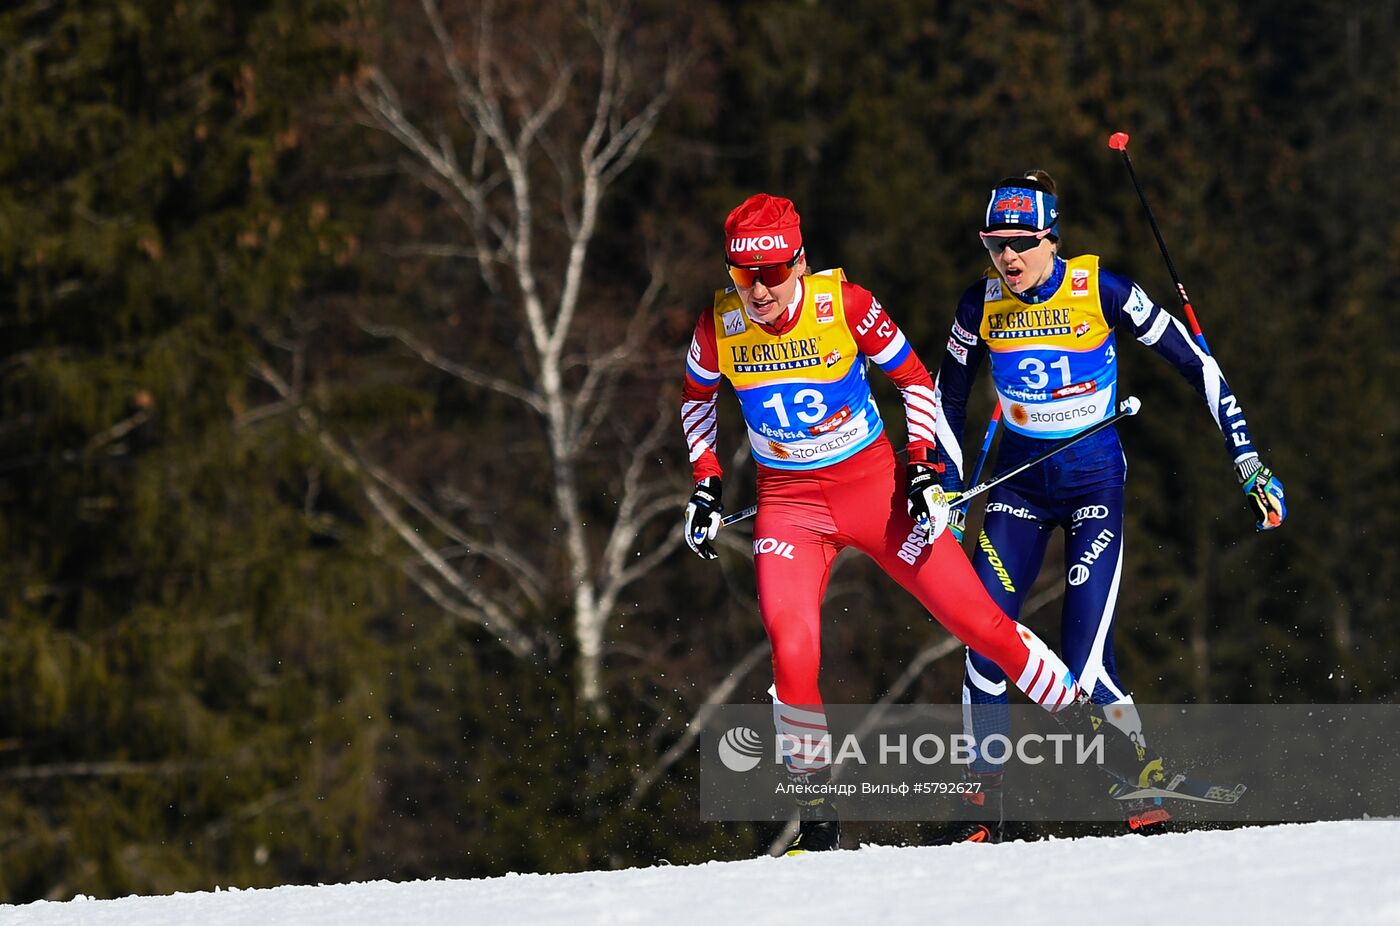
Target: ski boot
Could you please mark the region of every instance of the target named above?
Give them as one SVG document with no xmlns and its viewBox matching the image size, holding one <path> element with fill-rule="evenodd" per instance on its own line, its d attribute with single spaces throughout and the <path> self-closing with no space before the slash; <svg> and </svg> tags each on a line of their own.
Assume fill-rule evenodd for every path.
<svg viewBox="0 0 1400 926">
<path fill-rule="evenodd" d="M 801 786 L 802 790 L 796 792 L 796 801 L 799 812 L 799 832 L 784 850 L 785 855 L 792 856 L 811 852 L 836 850 L 840 848 L 840 823 L 836 808 L 828 796 L 831 783 L 830 769 L 826 768 L 806 775 L 789 777 L 793 784 Z"/>
<path fill-rule="evenodd" d="M 962 805 L 959 809 L 958 818 L 950 823 L 946 832 L 935 841 L 934 845 L 949 845 L 959 843 L 1000 843 L 1003 837 L 1003 772 L 999 770 L 987 772 L 966 772 L 963 781 L 980 785 L 976 790 L 964 792 L 961 796 Z"/>
<path fill-rule="evenodd" d="M 784 851 L 784 855 L 793 856 L 811 852 L 836 850 L 840 848 L 840 825 L 833 812 L 833 820 L 818 820 L 804 819 L 800 821 L 798 833 Z"/>
<path fill-rule="evenodd" d="M 1112 777 L 1135 788 L 1161 787 L 1168 777 L 1161 756 L 1140 742 L 1131 738 L 1107 720 L 1101 706 L 1093 703 L 1087 694 L 1081 692 L 1076 700 L 1053 715 L 1067 732 L 1090 737 L 1100 735 L 1104 736 L 1104 770 Z"/>
</svg>

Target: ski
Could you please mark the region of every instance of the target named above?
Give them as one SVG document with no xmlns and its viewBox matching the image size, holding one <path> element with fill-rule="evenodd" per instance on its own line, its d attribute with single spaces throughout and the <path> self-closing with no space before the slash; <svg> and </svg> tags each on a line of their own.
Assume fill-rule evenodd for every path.
<svg viewBox="0 0 1400 926">
<path fill-rule="evenodd" d="M 1129 800 L 1149 798 L 1173 799 L 1224 805 L 1236 804 L 1248 789 L 1243 783 L 1231 784 L 1220 784 L 1176 773 L 1165 784 L 1158 786 L 1137 787 L 1122 783 L 1113 785 L 1110 789 L 1110 796 L 1117 800 Z"/>
</svg>

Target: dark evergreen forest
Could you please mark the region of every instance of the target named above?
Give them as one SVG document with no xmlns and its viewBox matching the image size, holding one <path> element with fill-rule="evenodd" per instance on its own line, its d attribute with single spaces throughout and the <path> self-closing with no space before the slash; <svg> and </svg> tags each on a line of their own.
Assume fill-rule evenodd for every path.
<svg viewBox="0 0 1400 926">
<path fill-rule="evenodd" d="M 1206 408 L 1173 369 L 1123 340 L 1123 390 L 1141 396 L 1145 412 L 1121 428 L 1130 462 L 1128 548 L 1117 626 L 1121 672 L 1141 702 L 1387 702 L 1400 695 L 1400 483 L 1397 460 L 1400 307 L 1400 11 L 1394 3 L 1156 0 L 1035 2 L 634 0 L 133 0 L 97 5 L 24 0 L 0 12 L 0 902 L 386 878 L 460 877 L 745 857 L 764 851 L 775 827 L 700 820 L 694 723 L 705 703 L 764 702 L 771 679 L 745 527 L 723 533 L 719 562 L 702 564 L 681 545 L 679 521 L 691 484 L 677 412 L 685 352 L 697 313 L 725 283 L 720 226 L 729 208 L 760 189 L 796 200 L 812 264 L 839 267 L 878 296 L 929 364 L 937 364 L 958 295 L 987 265 L 976 233 L 987 190 L 999 177 L 1039 166 L 1059 180 L 1065 253 L 1094 253 L 1175 310 L 1172 284 L 1110 133 L 1131 132 L 1133 159 L 1211 345 L 1290 504 L 1283 530 L 1257 534 Z M 865 559 L 838 560 L 825 603 L 823 694 L 834 703 L 957 701 L 962 649 Z M 754 482 L 737 405 L 726 391 L 720 407 L 729 509 L 751 503 Z M 1026 620 L 1056 640 L 1060 561 L 1053 545 Z M 971 445 L 993 401 L 985 374 L 972 407 Z M 894 390 L 877 383 L 897 444 L 904 440 Z M 917 829 L 870 825 L 861 839 L 916 839 Z"/>
</svg>

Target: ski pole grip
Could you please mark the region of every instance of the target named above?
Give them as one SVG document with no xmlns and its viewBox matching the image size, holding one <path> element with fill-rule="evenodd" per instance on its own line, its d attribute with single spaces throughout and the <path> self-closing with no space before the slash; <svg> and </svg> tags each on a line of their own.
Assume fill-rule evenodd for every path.
<svg viewBox="0 0 1400 926">
<path fill-rule="evenodd" d="M 753 505 L 732 514 L 723 517 L 721 521 L 721 526 L 728 526 L 756 515 L 758 509 L 758 505 Z"/>
</svg>

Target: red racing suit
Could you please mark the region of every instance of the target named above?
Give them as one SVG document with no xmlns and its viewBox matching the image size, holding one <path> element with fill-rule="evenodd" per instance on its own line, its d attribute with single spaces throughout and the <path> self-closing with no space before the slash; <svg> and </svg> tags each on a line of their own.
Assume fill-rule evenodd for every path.
<svg viewBox="0 0 1400 926">
<path fill-rule="evenodd" d="M 1035 700 L 1053 711 L 1078 695 L 1072 674 L 1042 641 L 1005 615 L 987 595 L 962 550 L 946 531 L 929 547 L 907 511 L 905 479 L 896 462 L 866 377 L 867 360 L 874 361 L 899 388 L 903 395 L 911 461 L 934 459 L 936 411 L 931 377 L 898 328 L 868 291 L 850 282 L 838 270 L 803 277 L 787 316 L 773 328 L 751 319 L 734 289 L 717 292 L 713 306 L 701 314 L 690 348 L 682 404 L 682 419 L 695 481 L 722 474 L 715 448 L 717 391 L 721 377 L 730 380 L 740 400 L 757 468 L 758 511 L 753 544 L 760 613 L 772 647 L 775 713 L 780 733 L 794 728 L 804 735 L 826 730 L 818 679 L 820 656 L 820 604 L 835 556 L 848 545 L 863 551 L 912 594 L 952 633 L 995 661 Z M 814 771 L 827 762 L 799 754 L 788 758 L 794 772 Z"/>
</svg>

